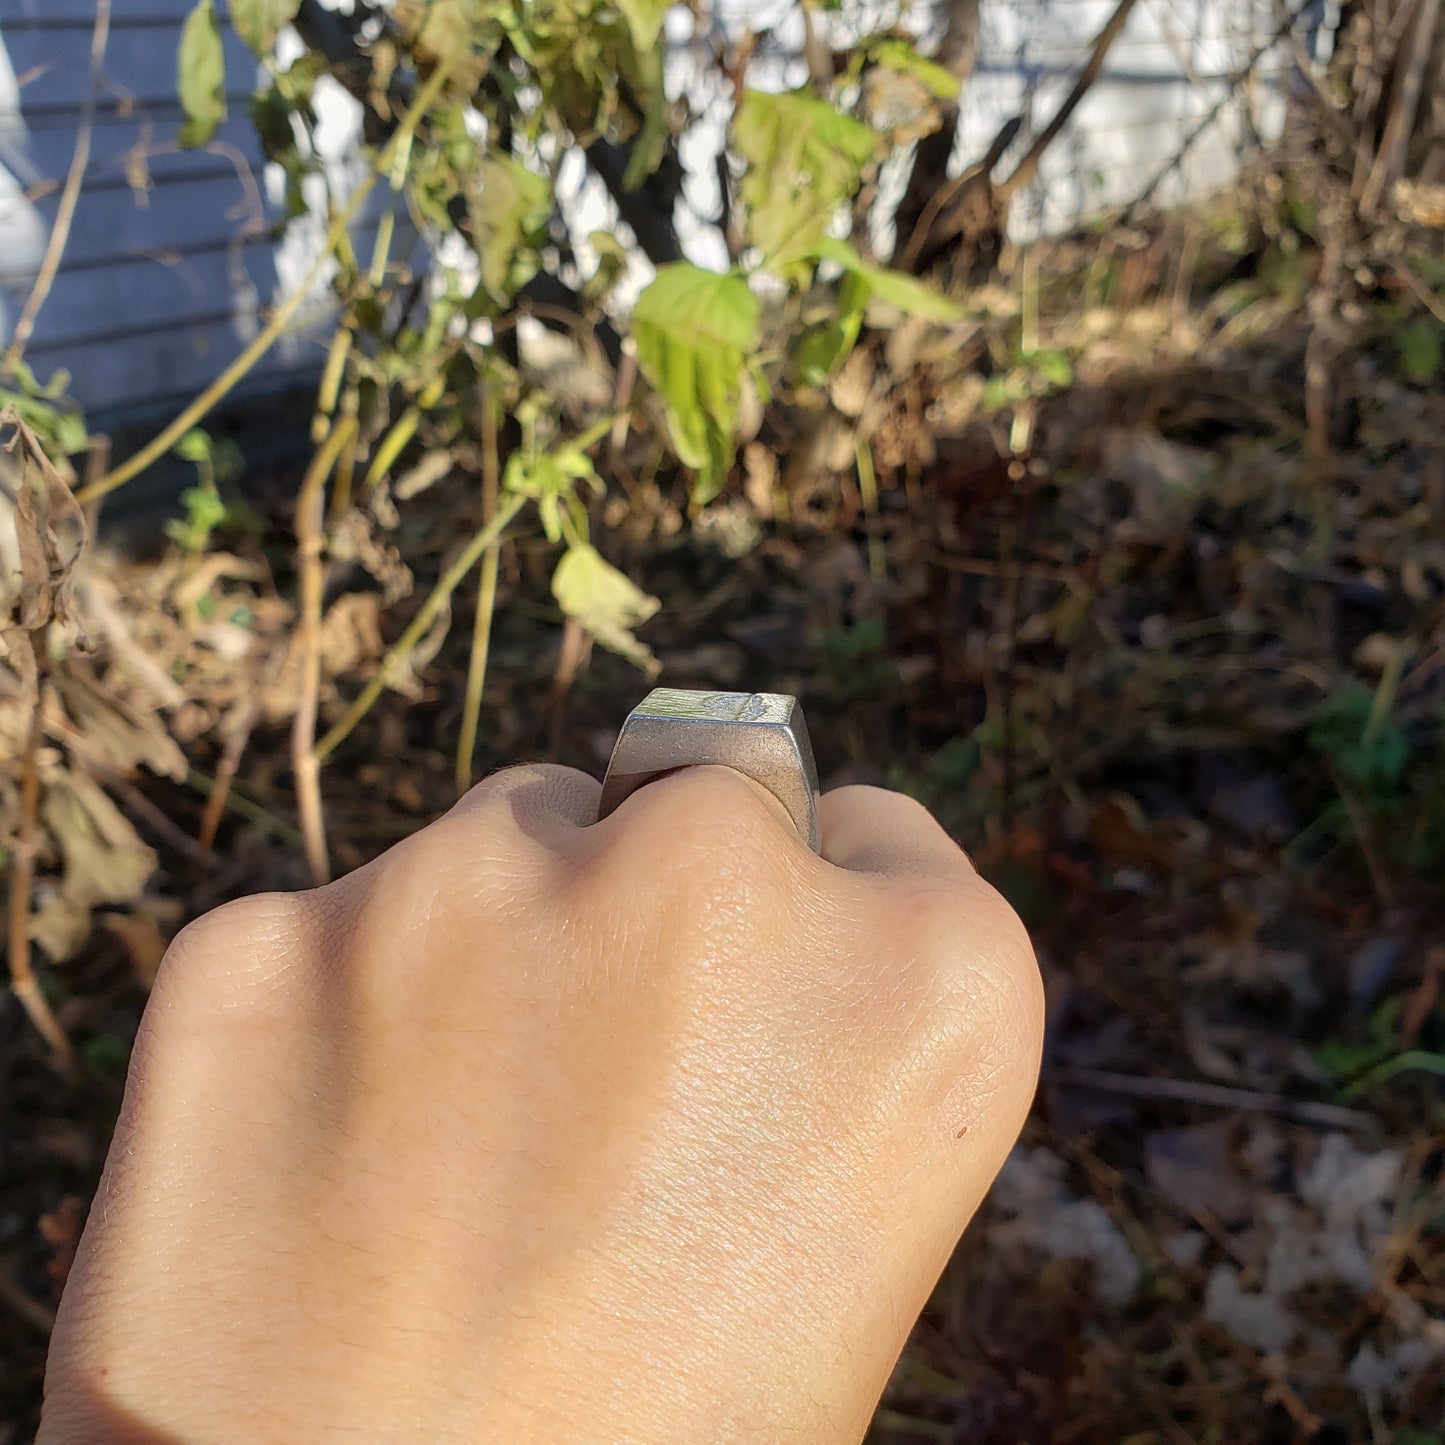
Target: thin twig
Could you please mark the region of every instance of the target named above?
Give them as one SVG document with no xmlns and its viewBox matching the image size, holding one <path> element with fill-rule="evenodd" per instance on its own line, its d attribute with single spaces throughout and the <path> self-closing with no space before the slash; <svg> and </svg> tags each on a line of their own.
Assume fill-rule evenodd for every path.
<svg viewBox="0 0 1445 1445">
<path fill-rule="evenodd" d="M 153 656 L 133 636 L 122 610 L 116 589 L 112 582 L 99 573 L 90 573 L 81 579 L 79 589 L 86 605 L 87 618 L 95 621 L 117 657 L 150 696 L 152 701 L 163 708 L 176 708 L 188 701 L 188 694 Z"/>
<path fill-rule="evenodd" d="M 0 375 L 12 375 L 17 368 L 41 310 L 53 285 L 69 236 L 89 160 L 100 82 L 110 27 L 110 0 L 97 0 L 90 55 L 89 85 L 81 113 L 75 147 L 42 262 L 7 349 Z"/>
<path fill-rule="evenodd" d="M 1339 297 L 1344 270 L 1342 228 L 1336 224 L 1326 231 L 1319 270 L 1305 309 L 1311 326 L 1306 345 L 1304 398 L 1306 418 L 1307 455 L 1312 463 L 1318 480 L 1324 481 L 1330 454 L 1331 395 L 1332 391 L 1331 338 L 1339 311 Z"/>
<path fill-rule="evenodd" d="M 82 505 L 98 500 L 134 478 L 164 454 L 242 380 L 282 334 L 321 277 L 334 252 L 381 176 L 388 172 L 403 138 L 408 136 L 442 88 L 457 55 L 450 55 L 438 66 L 424 86 L 372 170 L 356 187 L 344 209 L 336 216 L 315 259 L 292 293 L 276 308 L 269 321 L 235 361 L 148 444 L 97 481 L 87 485 L 77 496 Z"/>
<path fill-rule="evenodd" d="M 1388 910 L 1395 905 L 1395 892 L 1383 862 L 1379 856 L 1372 824 L 1353 789 L 1346 783 L 1333 763 L 1327 762 L 1326 766 L 1344 807 L 1381 906 Z"/>
<path fill-rule="evenodd" d="M 996 189 L 1000 202 L 1005 201 L 1021 187 L 1032 181 L 1044 154 L 1072 115 L 1100 74 L 1109 51 L 1123 28 L 1137 0 L 1120 0 L 1113 13 L 1097 36 L 1089 58 L 1059 109 L 1035 139 L 1015 169 Z"/>
<path fill-rule="evenodd" d="M 300 832 L 286 823 L 265 807 L 231 789 L 226 795 L 225 804 L 227 810 L 252 823 L 291 847 L 302 847 L 304 841 Z M 185 780 L 188 786 L 209 799 L 218 789 L 215 781 L 196 769 L 189 769 Z"/>
<path fill-rule="evenodd" d="M 498 542 L 490 546 L 482 556 L 467 683 L 461 728 L 457 746 L 455 780 L 458 792 L 464 792 L 471 784 L 481 704 L 484 691 L 497 589 L 500 547 Z M 484 385 L 481 409 L 482 483 L 482 514 L 484 523 L 489 523 L 495 515 L 498 501 L 500 464 L 495 404 L 491 389 Z"/>
<path fill-rule="evenodd" d="M 1163 1100 L 1250 1112 L 1274 1114 L 1308 1125 L 1334 1129 L 1379 1127 L 1376 1119 L 1368 1113 L 1339 1106 L 1207 1082 L 1165 1077 L 1146 1077 L 1065 1065 L 1050 1065 L 1045 1072 L 1046 1081 L 1062 1086 L 1150 1100 Z"/>
<path fill-rule="evenodd" d="M 1200 138 L 1209 130 L 1227 105 L 1233 102 L 1238 91 L 1251 76 L 1260 59 L 1297 27 L 1315 0 L 1301 0 L 1295 9 L 1280 19 L 1274 31 L 1257 45 L 1241 66 L 1222 80 L 1225 89 L 1218 101 L 1201 117 L 1197 125 L 1183 140 L 1167 163 L 1157 172 L 1146 187 L 1118 216 L 1119 226 L 1128 226 L 1152 198 L 1164 181 L 1181 163 Z"/>
<path fill-rule="evenodd" d="M 196 846 L 207 854 L 213 850 L 220 823 L 224 815 L 231 785 L 239 769 L 239 765 L 261 710 L 261 701 L 266 689 L 264 685 L 243 697 L 224 725 L 225 743 L 217 765 L 213 788 L 207 799 L 197 831 Z M 284 659 L 286 649 L 280 648 L 279 658 Z M 269 676 L 276 674 L 273 666 Z"/>
<path fill-rule="evenodd" d="M 886 543 L 878 531 L 879 495 L 872 448 L 868 438 L 860 432 L 855 447 L 855 458 L 860 498 L 866 521 L 868 562 L 871 577 L 878 582 L 886 581 L 887 567 Z"/>
<path fill-rule="evenodd" d="M 1022 117 L 1013 117 L 1001 127 L 984 156 L 959 176 L 936 189 L 923 207 L 905 245 L 896 246 L 892 265 L 897 269 L 913 271 L 940 215 L 972 185 L 990 185 L 992 172 L 1022 128 Z"/>
<path fill-rule="evenodd" d="M 323 541 L 324 487 L 340 453 L 358 423 L 348 415 L 334 424 L 323 446 L 316 453 L 302 483 L 296 505 L 295 526 L 301 598 L 300 621 L 297 636 L 300 664 L 298 702 L 293 721 L 291 748 L 298 814 L 312 883 L 317 887 L 331 881 L 319 780 L 319 762 L 313 750 L 319 696 L 321 619 L 324 586 Z"/>
<path fill-rule="evenodd" d="M 1439 300 L 1411 269 L 1406 262 L 1391 263 L 1391 271 L 1412 293 L 1416 298 L 1431 314 L 1435 319 L 1445 325 L 1445 308 Z"/>
<path fill-rule="evenodd" d="M 50 1338 L 55 1322 L 55 1312 L 25 1292 L 11 1276 L 8 1261 L 0 1269 L 0 1302 L 18 1318 L 35 1330 L 43 1338 Z"/>
<path fill-rule="evenodd" d="M 107 785 L 123 800 L 131 813 L 142 820 L 164 841 L 192 862 L 204 867 L 214 865 L 215 859 L 171 820 L 163 811 L 146 797 L 135 784 L 122 775 L 112 772 L 106 778 Z"/>
<path fill-rule="evenodd" d="M 1441 0 L 1420 0 L 1413 42 L 1377 154 L 1360 194 L 1359 205 L 1361 214 L 1367 218 L 1373 215 L 1385 190 L 1402 172 L 1411 135 L 1414 131 L 1424 73 L 1431 53 L 1440 13 Z"/>
<path fill-rule="evenodd" d="M 501 506 L 495 518 L 478 532 L 439 580 L 411 623 L 383 659 L 374 676 L 338 721 L 317 744 L 314 751 L 318 761 L 322 761 L 346 738 L 374 704 L 397 669 L 424 636 L 463 578 L 486 550 L 494 544 L 525 503 L 525 496 L 511 496 Z"/>
<path fill-rule="evenodd" d="M 34 871 L 39 793 L 39 752 L 44 729 L 43 678 L 47 627 L 24 633 L 24 640 L 11 648 L 32 699 L 31 717 L 23 761 L 19 817 L 11 852 L 11 884 L 9 904 L 9 970 L 12 990 L 34 1025 L 50 1047 L 57 1063 L 68 1072 L 74 1071 L 76 1060 L 70 1043 L 39 986 L 31 957 L 30 910 Z"/>
<path fill-rule="evenodd" d="M 592 641 L 575 618 L 569 616 L 564 622 L 558 658 L 554 671 L 550 703 L 548 758 L 555 761 L 560 755 L 565 705 L 578 673 L 588 660 Z"/>
</svg>

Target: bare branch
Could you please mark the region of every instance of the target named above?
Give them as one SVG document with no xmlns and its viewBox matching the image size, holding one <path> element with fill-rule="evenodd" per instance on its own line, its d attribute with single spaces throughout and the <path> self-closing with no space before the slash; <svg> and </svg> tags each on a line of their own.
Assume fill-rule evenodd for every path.
<svg viewBox="0 0 1445 1445">
<path fill-rule="evenodd" d="M 1407 147 L 1415 125 L 1423 77 L 1432 49 L 1440 13 L 1440 0 L 1420 0 L 1417 10 L 1414 33 L 1406 67 L 1399 84 L 1377 155 L 1360 194 L 1359 203 L 1361 214 L 1368 218 L 1374 214 L 1386 189 L 1403 172 Z"/>
<path fill-rule="evenodd" d="M 1100 74 L 1109 51 L 1123 29 L 1138 0 L 1119 0 L 1114 12 L 1097 37 L 1089 58 L 1059 109 L 1031 144 L 1028 151 L 1011 174 L 994 189 L 1002 205 L 1019 189 L 1033 179 L 1044 154 L 1066 124 Z"/>
</svg>

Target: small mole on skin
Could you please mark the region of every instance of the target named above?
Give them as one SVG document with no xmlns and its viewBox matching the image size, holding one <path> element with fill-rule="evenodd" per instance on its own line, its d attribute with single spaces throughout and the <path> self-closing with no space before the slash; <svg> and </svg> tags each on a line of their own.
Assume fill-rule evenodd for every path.
<svg viewBox="0 0 1445 1445">
<path fill-rule="evenodd" d="M 955 1139 L 960 1139 L 965 1136 L 968 1131 L 968 1127 L 966 1124 L 957 1129 L 954 1135 Z"/>
</svg>

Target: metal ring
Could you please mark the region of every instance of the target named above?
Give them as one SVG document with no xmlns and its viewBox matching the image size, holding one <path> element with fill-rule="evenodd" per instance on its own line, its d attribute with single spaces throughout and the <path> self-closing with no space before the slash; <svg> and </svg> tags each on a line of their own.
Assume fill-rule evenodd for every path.
<svg viewBox="0 0 1445 1445">
<path fill-rule="evenodd" d="M 815 853 L 820 845 L 817 812 L 818 780 L 809 736 L 797 698 L 782 694 L 702 692 L 663 688 L 653 690 L 628 716 L 617 738 L 603 783 L 598 817 L 605 818 L 635 791 L 658 778 L 685 766 L 723 764 L 757 781 L 779 800 L 792 818 L 801 837 Z"/>
</svg>

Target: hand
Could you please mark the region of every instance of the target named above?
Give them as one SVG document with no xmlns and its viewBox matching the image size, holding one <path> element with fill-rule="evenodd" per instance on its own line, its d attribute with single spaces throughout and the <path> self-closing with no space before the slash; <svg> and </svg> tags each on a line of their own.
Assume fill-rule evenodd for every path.
<svg viewBox="0 0 1445 1445">
<path fill-rule="evenodd" d="M 53 1337 L 41 1445 L 234 1441 L 832 1442 L 860 1439 L 912 1322 L 1020 1129 L 1036 1082 L 1043 1002 L 1032 951 L 1016 917 L 918 803 L 878 789 L 844 788 L 821 799 L 823 859 L 807 851 L 774 798 L 730 769 L 691 768 L 649 785 L 595 826 L 598 784 L 569 769 L 537 767 L 505 771 L 473 790 L 450 814 L 349 877 L 312 893 L 249 897 L 186 928 L 166 956 L 136 1043 L 123 1112 Z"/>
</svg>

